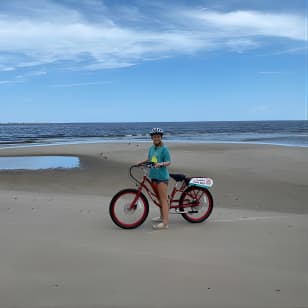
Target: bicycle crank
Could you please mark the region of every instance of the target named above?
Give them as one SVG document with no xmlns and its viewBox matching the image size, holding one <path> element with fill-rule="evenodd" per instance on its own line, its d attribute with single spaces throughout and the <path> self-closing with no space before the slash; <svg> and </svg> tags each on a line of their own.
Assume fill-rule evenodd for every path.
<svg viewBox="0 0 308 308">
<path fill-rule="evenodd" d="M 194 210 L 193 210 L 177 209 L 179 208 L 175 209 L 175 213 L 173 214 L 180 214 L 187 213 L 192 214 L 196 214 L 200 211 Z"/>
</svg>

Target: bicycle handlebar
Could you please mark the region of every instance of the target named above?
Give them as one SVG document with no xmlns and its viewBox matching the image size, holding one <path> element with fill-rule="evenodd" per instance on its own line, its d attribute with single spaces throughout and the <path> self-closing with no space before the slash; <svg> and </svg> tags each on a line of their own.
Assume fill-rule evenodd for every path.
<svg viewBox="0 0 308 308">
<path fill-rule="evenodd" d="M 156 163 L 150 162 L 146 162 L 138 165 L 135 166 L 139 167 L 140 165 L 140 167 L 153 168 L 155 164 Z"/>
<path fill-rule="evenodd" d="M 132 169 L 140 167 L 151 168 L 153 168 L 155 164 L 152 162 L 147 162 L 140 164 L 136 165 L 132 165 L 129 170 L 129 174 L 132 179 L 137 183 L 140 184 L 140 182 L 137 178 L 133 176 L 132 171 Z"/>
</svg>

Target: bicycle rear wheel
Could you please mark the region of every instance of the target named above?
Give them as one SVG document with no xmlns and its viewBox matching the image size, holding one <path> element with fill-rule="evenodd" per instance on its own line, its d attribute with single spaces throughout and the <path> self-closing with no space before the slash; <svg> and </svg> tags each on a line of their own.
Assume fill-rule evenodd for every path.
<svg viewBox="0 0 308 308">
<path fill-rule="evenodd" d="M 200 223 L 207 219 L 210 215 L 213 209 L 213 198 L 210 192 L 206 188 L 194 187 L 189 187 L 183 192 L 179 202 L 181 209 L 189 212 L 182 213 L 183 218 L 192 223 Z"/>
<path fill-rule="evenodd" d="M 141 193 L 135 203 L 131 206 L 139 191 L 135 189 L 124 189 L 117 193 L 112 199 L 110 203 L 109 209 L 109 213 L 114 223 L 120 227 L 124 229 L 132 229 L 137 227 L 141 225 L 146 219 L 149 213 L 149 205 L 147 200 L 143 193 Z"/>
</svg>

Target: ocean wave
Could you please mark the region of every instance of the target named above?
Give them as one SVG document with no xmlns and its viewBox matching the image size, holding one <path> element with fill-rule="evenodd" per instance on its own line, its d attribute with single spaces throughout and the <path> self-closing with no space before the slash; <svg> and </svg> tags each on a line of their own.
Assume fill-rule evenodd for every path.
<svg viewBox="0 0 308 308">
<path fill-rule="evenodd" d="M 133 141 L 150 141 L 148 133 L 152 127 L 162 127 L 165 131 L 165 137 L 166 141 L 214 142 L 238 142 L 257 143 L 262 142 L 267 143 L 304 144 L 308 144 L 308 121 L 247 121 L 245 122 L 179 122 L 157 123 L 74 123 L 58 124 L 54 123 L 50 124 L 46 123 L 42 124 L 0 124 L 0 145 L 44 144 L 57 143 L 61 143 L 93 141 Z"/>
<path fill-rule="evenodd" d="M 18 144 L 23 144 L 36 143 L 37 141 L 38 140 L 29 139 L 27 140 L 18 140 L 6 141 L 0 140 L 0 145 Z"/>
</svg>

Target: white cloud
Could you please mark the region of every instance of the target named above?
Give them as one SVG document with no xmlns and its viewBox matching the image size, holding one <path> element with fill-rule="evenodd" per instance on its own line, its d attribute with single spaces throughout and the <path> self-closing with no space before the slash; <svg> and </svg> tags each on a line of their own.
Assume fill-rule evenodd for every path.
<svg viewBox="0 0 308 308">
<path fill-rule="evenodd" d="M 6 72 L 13 71 L 16 69 L 13 67 L 0 66 L 0 71 L 5 71 Z"/>
<path fill-rule="evenodd" d="M 6 80 L 0 80 L 0 85 L 5 84 L 7 84 L 11 82 L 12 81 Z"/>
<path fill-rule="evenodd" d="M 275 74 L 282 74 L 282 72 L 278 71 L 262 71 L 258 73 L 261 74 L 266 74 L 270 75 Z"/>
<path fill-rule="evenodd" d="M 9 80 L 0 80 L 0 85 L 16 83 L 22 83 L 26 81 L 31 78 L 36 77 L 42 76 L 47 74 L 47 72 L 39 70 L 34 70 L 36 71 L 30 71 L 26 72 L 23 74 L 16 75 L 13 79 Z M 15 71 L 10 69 L 6 71 Z M 3 71 L 5 71 L 4 69 Z"/>
<path fill-rule="evenodd" d="M 281 37 L 291 40 L 305 40 L 304 26 L 305 21 L 303 16 L 288 14 L 278 14 L 249 11 L 221 12 L 201 9 L 201 10 L 174 9 L 167 12 L 161 10 L 161 15 L 151 16 L 152 20 L 147 20 L 147 27 L 143 27 L 146 18 L 141 14 L 140 9 L 127 8 L 125 20 L 131 21 L 125 25 L 118 22 L 120 16 L 115 16 L 99 1 L 81 2 L 87 9 L 84 11 L 45 0 L 38 2 L 33 2 L 31 6 L 21 6 L 20 1 L 8 11 L 4 12 L 0 15 L 0 55 L 0 71 L 13 70 L 18 67 L 26 67 L 67 61 L 74 64 L 79 69 L 102 69 L 128 67 L 150 58 L 155 59 L 173 56 L 177 54 L 193 54 L 197 52 L 225 48 L 233 51 L 241 52 L 261 46 L 262 41 L 255 37 Z M 87 14 L 91 10 L 93 14 L 100 12 L 92 20 Z M 118 12 L 126 12 L 123 6 Z"/>
<path fill-rule="evenodd" d="M 272 111 L 272 107 L 268 105 L 257 105 L 255 106 L 249 110 L 249 112 L 255 114 L 260 114 L 267 113 L 271 111 Z"/>
<path fill-rule="evenodd" d="M 267 55 L 276 55 L 293 54 L 298 54 L 303 53 L 308 54 L 308 47 L 306 43 L 306 46 L 302 47 L 289 48 L 287 49 L 281 50 L 274 52 L 273 52 L 269 54 L 264 54 Z"/>
<path fill-rule="evenodd" d="M 98 85 L 111 84 L 111 82 L 109 81 L 99 81 L 97 82 L 86 82 L 78 83 L 62 84 L 53 84 L 49 86 L 52 87 L 59 88 L 66 87 L 74 87 L 87 86 Z"/>
<path fill-rule="evenodd" d="M 30 71 L 25 73 L 21 75 L 17 75 L 16 78 L 19 79 L 25 79 L 31 77 L 37 77 L 42 76 L 47 74 L 47 72 L 46 71 L 42 71 L 38 70 L 36 71 Z"/>
<path fill-rule="evenodd" d="M 254 11 L 215 12 L 217 11 L 190 11 L 185 14 L 192 19 L 198 20 L 206 25 L 215 28 L 220 33 L 224 33 L 225 35 L 238 36 L 264 36 L 281 37 L 296 40 L 307 40 L 307 35 L 305 25 L 305 17 L 300 15 L 267 13 Z"/>
<path fill-rule="evenodd" d="M 25 82 L 22 80 L 0 80 L 0 85 L 6 85 L 20 83 Z"/>
<path fill-rule="evenodd" d="M 253 49 L 254 49 L 260 46 L 260 43 L 257 42 L 252 39 L 244 38 L 235 38 L 228 40 L 225 42 L 225 46 L 226 46 L 230 49 L 235 51 L 241 53 L 248 50 Z"/>
</svg>

